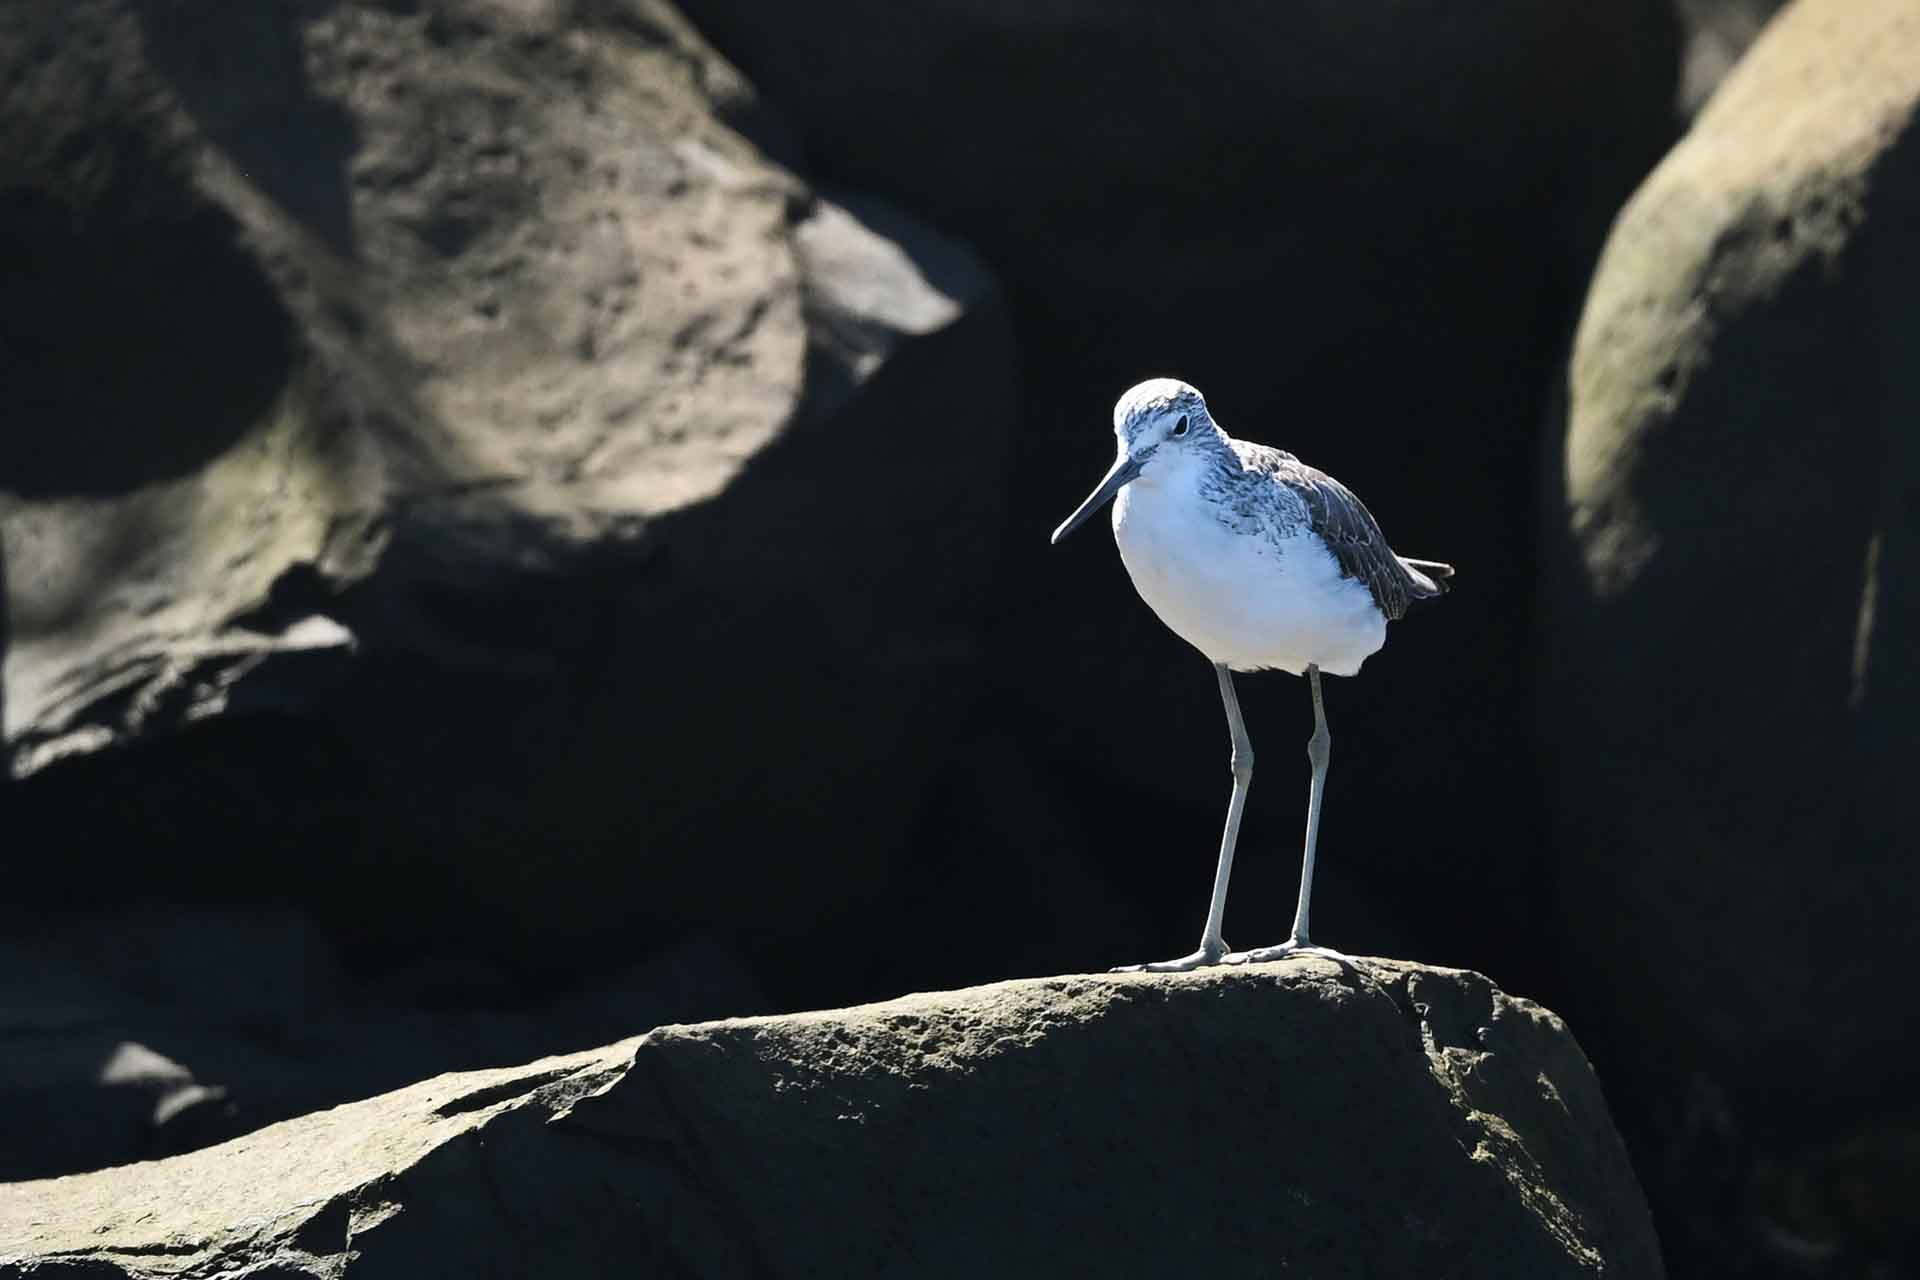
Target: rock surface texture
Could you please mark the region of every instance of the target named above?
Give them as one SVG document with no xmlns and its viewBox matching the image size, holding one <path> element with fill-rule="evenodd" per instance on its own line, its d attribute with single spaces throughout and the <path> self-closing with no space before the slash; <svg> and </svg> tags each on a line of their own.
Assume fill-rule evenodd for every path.
<svg viewBox="0 0 1920 1280">
<path fill-rule="evenodd" d="M 1920 797 L 1912 778 L 1920 699 L 1920 371 L 1920 118 L 1920 11 L 1902 0 L 1800 0 L 1778 16 L 1621 215 L 1596 276 L 1572 359 L 1564 450 L 1550 480 L 1549 510 L 1567 545 L 1552 577 L 1547 720 L 1555 737 L 1563 927 L 1579 998 L 1568 1008 L 1594 1044 L 1641 1044 L 1613 1077 L 1674 1101 L 1643 1140 L 1650 1195 L 1689 1207 L 1663 1230 L 1676 1253 L 1688 1241 L 1724 1275 L 1767 1261 L 1792 1274 L 1862 1274 L 1917 1255 L 1910 1200 L 1809 1173 L 1829 1159 L 1799 1147 L 1847 1132 L 1872 1146 L 1908 1144 L 1911 1070 L 1920 1032 L 1900 985 L 1920 908 Z"/>
<path fill-rule="evenodd" d="M 661 1028 L 639 1039 L 515 1068 L 453 1075 L 293 1121 L 188 1156 L 0 1189 L 0 1277 L 252 1274 L 282 1276 L 978 1275 L 1659 1276 L 1663 1271 L 1646 1210 L 1588 1064 L 1560 1019 L 1470 973 L 1366 959 L 1349 968 L 1317 959 L 1241 971 L 1020 981 L 833 1012 Z"/>
<path fill-rule="evenodd" d="M 946 708 L 980 622 L 1012 391 L 1008 328 L 995 281 L 968 251 L 871 198 L 823 195 L 739 132 L 765 115 L 748 85 L 663 3 L 222 6 L 34 0 L 0 14 L 0 388 L 0 535 L 6 596 L 0 723 L 29 847 L 87 850 L 89 859 L 30 858 L 22 872 L 42 897 L 265 895 L 338 910 L 362 940 L 470 926 L 503 944 L 529 918 L 582 935 L 649 922 L 763 924 L 838 905 L 801 859 L 768 858 L 717 907 L 710 864 L 674 856 L 690 847 L 762 848 L 829 807 L 854 812 L 836 852 L 856 875 L 896 849 L 941 744 L 904 726 Z M 938 557 L 934 575 L 897 553 L 904 544 Z M 967 427 L 968 448 L 947 451 L 942 427 Z M 351 883 L 378 874 L 379 908 Z"/>
</svg>

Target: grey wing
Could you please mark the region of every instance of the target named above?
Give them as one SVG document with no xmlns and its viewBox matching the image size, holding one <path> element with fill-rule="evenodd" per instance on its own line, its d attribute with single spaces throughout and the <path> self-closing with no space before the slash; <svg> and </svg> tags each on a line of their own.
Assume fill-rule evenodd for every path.
<svg viewBox="0 0 1920 1280">
<path fill-rule="evenodd" d="M 1304 500 L 1312 528 L 1318 533 L 1338 561 L 1343 575 L 1364 582 L 1385 618 L 1396 621 L 1403 616 L 1411 600 L 1438 593 L 1429 584 L 1418 581 L 1392 551 L 1374 518 L 1359 498 L 1332 476 L 1298 463 L 1279 477 Z"/>
</svg>

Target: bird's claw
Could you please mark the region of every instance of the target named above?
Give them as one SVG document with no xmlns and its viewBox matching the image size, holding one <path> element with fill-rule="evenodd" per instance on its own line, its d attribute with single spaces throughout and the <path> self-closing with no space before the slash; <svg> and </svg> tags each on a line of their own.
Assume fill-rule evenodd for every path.
<svg viewBox="0 0 1920 1280">
<path fill-rule="evenodd" d="M 1266 963 L 1283 959 L 1305 956 L 1316 956 L 1337 961 L 1350 961 L 1351 957 L 1329 948 L 1297 940 L 1291 940 L 1278 945 L 1241 952 L 1230 953 L 1222 958 L 1222 963 L 1233 965 L 1242 965 Z"/>
<path fill-rule="evenodd" d="M 1229 957 L 1229 950 L 1223 944 L 1217 951 L 1204 948 L 1174 960 L 1118 966 L 1109 969 L 1111 973 L 1165 972 L 1185 972 L 1226 962 Z"/>
</svg>

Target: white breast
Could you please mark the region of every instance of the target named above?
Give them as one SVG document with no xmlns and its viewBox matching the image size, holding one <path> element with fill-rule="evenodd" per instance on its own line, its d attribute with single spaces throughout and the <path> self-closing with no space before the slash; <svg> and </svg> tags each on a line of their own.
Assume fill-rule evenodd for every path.
<svg viewBox="0 0 1920 1280">
<path fill-rule="evenodd" d="M 1122 560 L 1139 594 L 1168 627 L 1207 656 L 1236 670 L 1279 669 L 1299 674 L 1311 663 L 1330 675 L 1352 675 L 1384 643 L 1386 622 L 1363 583 L 1341 575 L 1338 563 L 1322 542 L 1305 529 L 1276 538 L 1264 529 L 1240 533 L 1220 522 L 1185 484 L 1133 482 L 1122 489 L 1113 508 L 1113 529 Z"/>
</svg>

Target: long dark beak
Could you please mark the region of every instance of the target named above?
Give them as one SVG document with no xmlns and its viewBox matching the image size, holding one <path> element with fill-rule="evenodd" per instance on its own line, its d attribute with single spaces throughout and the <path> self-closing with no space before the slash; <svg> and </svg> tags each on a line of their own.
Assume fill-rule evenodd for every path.
<svg viewBox="0 0 1920 1280">
<path fill-rule="evenodd" d="M 1140 459 L 1124 455 L 1118 458 L 1094 491 L 1052 534 L 1050 544 L 1056 544 L 1112 499 L 1122 487 L 1138 475 L 1141 465 Z"/>
</svg>

